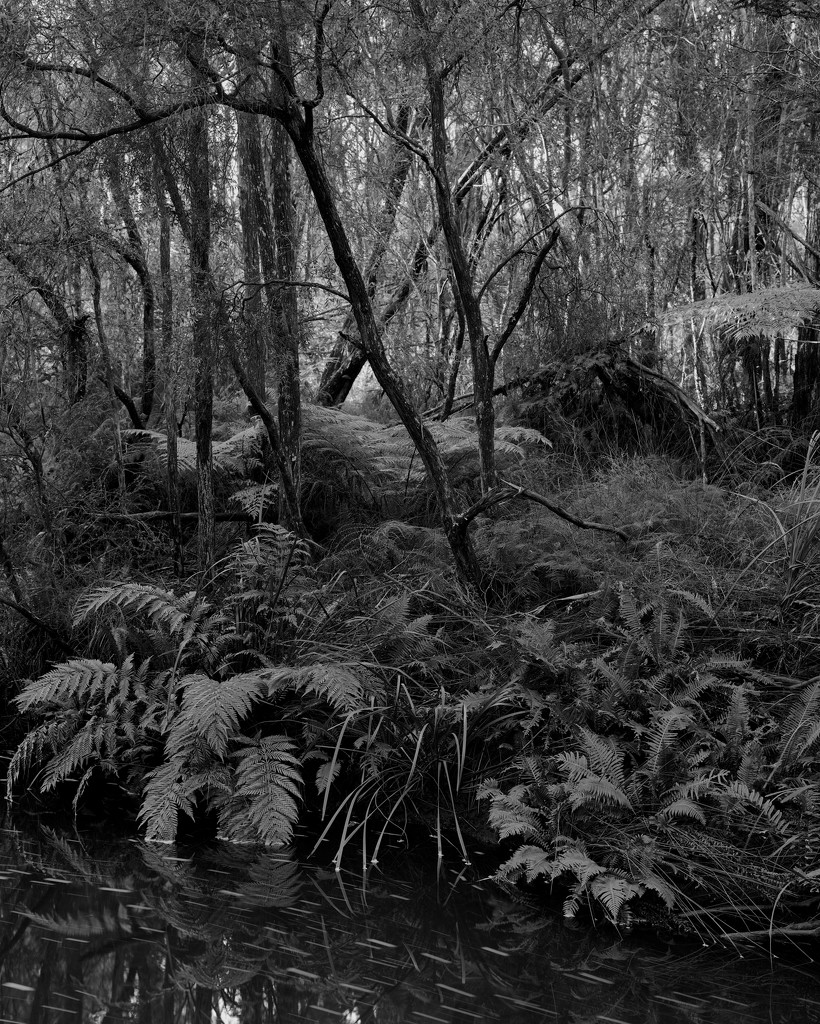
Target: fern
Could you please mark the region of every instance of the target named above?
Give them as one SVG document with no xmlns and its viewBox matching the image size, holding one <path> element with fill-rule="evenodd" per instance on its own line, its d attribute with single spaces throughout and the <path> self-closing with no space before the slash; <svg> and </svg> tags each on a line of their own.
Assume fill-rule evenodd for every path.
<svg viewBox="0 0 820 1024">
<path fill-rule="evenodd" d="M 544 877 L 553 878 L 554 859 L 540 846 L 530 845 L 525 845 L 518 848 L 512 856 L 498 868 L 498 877 L 505 879 L 514 879 L 522 875 L 529 883 Z"/>
<path fill-rule="evenodd" d="M 113 679 L 118 679 L 119 671 L 115 665 L 92 659 L 74 659 L 58 666 L 37 680 L 28 682 L 15 700 L 19 708 L 23 712 L 51 704 L 66 704 L 73 700 L 87 701 L 97 699 L 104 699 Z"/>
<path fill-rule="evenodd" d="M 185 766 L 181 759 L 177 758 L 168 761 L 149 773 L 146 778 L 142 804 L 138 813 L 138 819 L 148 840 L 160 842 L 172 842 L 176 839 L 180 812 L 194 820 L 194 805 L 193 794 L 184 786 Z"/>
<path fill-rule="evenodd" d="M 301 667 L 280 667 L 261 670 L 233 678 L 251 685 L 265 686 L 269 697 L 291 690 L 311 694 L 328 701 L 334 709 L 343 712 L 354 711 L 361 708 L 365 693 L 365 684 L 356 670 L 359 666 L 355 662 L 349 665 L 329 663 L 317 663 Z"/>
<path fill-rule="evenodd" d="M 643 894 L 644 886 L 632 882 L 612 872 L 608 871 L 592 879 L 589 885 L 589 893 L 605 911 L 607 917 L 613 924 L 617 924 L 622 911 L 630 899 Z"/>
<path fill-rule="evenodd" d="M 182 708 L 172 724 L 166 743 L 168 754 L 173 758 L 190 746 L 192 739 L 203 740 L 219 759 L 227 756 L 229 742 L 235 737 L 241 720 L 248 715 L 253 704 L 263 693 L 263 683 L 259 677 L 249 674 L 237 676 L 221 682 L 201 674 L 194 674 L 181 679 L 179 685 L 183 692 Z"/>
<path fill-rule="evenodd" d="M 260 840 L 267 845 L 280 846 L 287 844 L 291 839 L 294 825 L 298 817 L 298 802 L 302 781 L 298 759 L 293 755 L 294 745 L 287 737 L 274 735 L 257 740 L 242 740 L 237 754 L 236 785 L 236 796 L 247 805 L 247 818 L 256 830 Z"/>
<path fill-rule="evenodd" d="M 70 778 L 81 768 L 85 768 L 94 755 L 100 756 L 104 744 L 111 748 L 110 735 L 106 735 L 106 722 L 93 716 L 74 736 L 70 743 L 50 760 L 42 779 L 40 787 L 42 792 L 47 792 L 56 787 L 58 783 Z"/>
<path fill-rule="evenodd" d="M 644 738 L 646 748 L 646 756 L 642 768 L 645 775 L 653 779 L 660 775 L 665 757 L 682 732 L 692 724 L 691 715 L 682 707 L 674 706 L 664 711 L 653 713 L 652 722 Z"/>
<path fill-rule="evenodd" d="M 734 780 L 726 783 L 716 791 L 722 804 L 730 812 L 736 809 L 736 805 L 748 805 L 759 811 L 759 816 L 764 817 L 770 826 L 778 832 L 787 832 L 788 828 L 782 813 L 772 801 L 738 780 Z"/>
<path fill-rule="evenodd" d="M 804 689 L 792 702 L 782 722 L 780 730 L 782 739 L 779 756 L 771 771 L 771 778 L 775 777 L 782 770 L 790 767 L 796 762 L 808 754 L 820 738 L 820 682 L 815 682 Z"/>
<path fill-rule="evenodd" d="M 229 496 L 229 501 L 259 524 L 266 515 L 276 512 L 278 506 L 279 498 L 278 487 L 272 483 L 246 485 Z"/>
<path fill-rule="evenodd" d="M 490 825 L 498 832 L 500 840 L 516 836 L 537 841 L 547 847 L 551 840 L 544 828 L 541 814 L 523 801 L 527 793 L 526 787 L 519 787 L 506 793 L 499 788 L 495 780 L 489 778 L 478 788 L 477 799 L 490 801 L 488 816 Z"/>
<path fill-rule="evenodd" d="M 162 588 L 125 582 L 94 588 L 76 602 L 73 621 L 76 626 L 107 607 L 114 606 L 124 613 L 145 615 L 153 625 L 174 632 L 178 631 L 187 619 L 189 602 L 193 594 L 181 598 Z"/>
<path fill-rule="evenodd" d="M 193 591 L 179 596 L 162 588 L 130 583 L 114 583 L 91 590 L 75 604 L 74 623 L 79 624 L 108 607 L 115 607 L 125 616 L 144 616 L 152 628 L 177 641 L 179 656 L 191 648 L 186 657 L 217 658 L 226 644 L 232 641 L 232 623 L 225 615 L 215 612 L 210 603 L 202 599 Z"/>
<path fill-rule="evenodd" d="M 669 326 L 689 323 L 693 320 L 715 329 L 721 329 L 729 337 L 739 339 L 766 337 L 772 340 L 783 336 L 800 325 L 817 323 L 820 310 L 820 289 L 804 285 L 785 287 L 774 286 L 760 289 L 747 294 L 725 293 L 708 300 L 692 303 L 675 309 L 666 314 L 664 319 Z"/>
</svg>

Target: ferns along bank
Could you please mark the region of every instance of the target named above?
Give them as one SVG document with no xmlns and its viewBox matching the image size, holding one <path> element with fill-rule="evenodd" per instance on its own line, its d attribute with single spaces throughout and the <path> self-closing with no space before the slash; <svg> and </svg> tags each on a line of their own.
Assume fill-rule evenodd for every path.
<svg viewBox="0 0 820 1024">
<path fill-rule="evenodd" d="M 471 523 L 485 584 L 481 590 L 458 580 L 422 469 L 403 430 L 362 415 L 307 406 L 304 413 L 304 516 L 313 536 L 301 537 L 276 522 L 277 490 L 259 479 L 266 433 L 226 400 L 214 453 L 219 555 L 205 573 L 175 573 L 162 489 L 168 450 L 163 433 L 136 429 L 126 435 L 126 469 L 133 480 L 125 495 L 105 489 L 110 434 L 92 432 L 80 458 L 71 456 L 72 420 L 57 439 L 48 494 L 52 531 L 34 535 L 23 515 L 7 540 L 6 579 L 17 591 L 2 603 L 9 801 L 35 810 L 70 804 L 81 822 L 127 817 L 148 840 L 171 841 L 197 833 L 277 847 L 295 840 L 334 864 L 377 863 L 410 841 L 418 857 L 472 859 L 476 850 L 493 850 L 500 884 L 522 886 L 566 915 L 705 938 L 816 937 L 820 899 L 820 692 L 818 651 L 820 482 L 816 438 L 805 444 L 781 431 L 724 430 L 710 439 L 708 484 L 675 453 L 648 450 L 646 433 L 617 449 L 608 430 L 592 431 L 564 418 L 549 438 L 526 425 L 519 403 L 496 436 L 500 472 L 519 490 L 552 495 L 561 515 L 534 501 L 495 503 Z M 454 485 L 475 498 L 478 450 L 470 425 L 454 420 L 433 426 Z M 181 489 L 193 494 L 194 443 L 177 439 Z M 190 514 L 182 518 L 182 558 L 194 542 Z M 95 416 L 90 403 L 71 409 L 74 418 Z"/>
</svg>

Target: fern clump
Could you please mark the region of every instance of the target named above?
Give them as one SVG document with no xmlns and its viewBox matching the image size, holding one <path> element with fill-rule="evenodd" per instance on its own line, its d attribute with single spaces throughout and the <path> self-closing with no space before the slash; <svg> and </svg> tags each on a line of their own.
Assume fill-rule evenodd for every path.
<svg viewBox="0 0 820 1024">
<path fill-rule="evenodd" d="M 794 875 L 804 826 L 793 807 L 813 789 L 819 740 L 817 683 L 811 684 L 774 711 L 769 698 L 777 683 L 742 660 L 720 656 L 689 658 L 686 620 L 681 608 L 638 606 L 630 593 L 620 593 L 620 619 L 611 625 L 616 642 L 603 656 L 590 660 L 572 684 L 553 694 L 545 744 L 507 766 L 504 779 L 488 778 L 478 791 L 499 838 L 517 847 L 497 872 L 500 880 L 559 885 L 565 893 L 564 913 L 574 917 L 582 908 L 621 926 L 661 914 L 674 926 L 706 933 L 742 923 L 759 925 L 787 885 L 808 895 L 818 890 L 813 879 Z M 552 657 L 548 644 L 541 651 L 529 641 L 528 650 L 547 664 Z"/>
</svg>

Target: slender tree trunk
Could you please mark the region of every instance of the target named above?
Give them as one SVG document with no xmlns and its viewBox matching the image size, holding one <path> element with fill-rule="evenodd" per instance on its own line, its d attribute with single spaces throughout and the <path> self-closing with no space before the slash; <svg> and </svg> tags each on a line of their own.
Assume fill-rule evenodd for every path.
<svg viewBox="0 0 820 1024">
<path fill-rule="evenodd" d="M 195 379 L 194 384 L 198 498 L 198 567 L 205 573 L 213 564 L 215 549 L 215 530 L 212 464 L 212 419 L 213 405 L 214 341 L 213 326 L 214 306 L 211 291 L 210 256 L 210 176 L 207 107 L 192 110 L 188 158 L 191 200 L 190 207 L 190 259 L 191 285 L 194 310 L 193 335 L 193 352 L 195 363 Z"/>
<path fill-rule="evenodd" d="M 238 112 L 237 116 L 238 138 L 238 154 L 239 214 L 242 233 L 245 304 L 244 309 L 248 375 L 256 391 L 264 401 L 266 397 L 266 374 L 268 329 L 263 320 L 262 303 L 263 277 L 260 271 L 260 236 L 258 190 L 264 187 L 264 181 L 260 182 L 261 164 L 258 149 L 258 132 L 257 115 Z"/>
<path fill-rule="evenodd" d="M 289 468 L 290 480 L 297 504 L 292 513 L 292 526 L 302 529 L 299 499 L 301 480 L 301 415 L 298 302 L 296 288 L 285 284 L 279 287 L 279 297 L 275 307 L 278 318 L 277 330 L 274 340 L 278 379 L 278 425 L 283 454 Z M 271 122 L 271 186 L 276 249 L 276 276 L 282 281 L 291 281 L 297 278 L 295 233 L 290 152 L 290 141 L 284 128 L 278 122 Z"/>
<path fill-rule="evenodd" d="M 272 196 L 268 193 L 258 117 L 253 116 L 242 125 L 244 160 L 249 201 L 253 204 L 252 218 L 256 234 L 255 245 L 261 265 L 268 316 L 267 330 L 256 332 L 256 350 L 251 353 L 249 382 L 264 404 L 265 398 L 265 369 L 269 346 L 277 377 L 278 435 L 281 452 L 288 464 L 290 483 L 297 496 L 300 488 L 301 403 L 300 392 L 298 310 L 295 288 L 286 283 L 296 279 L 296 266 L 288 133 L 276 121 L 271 124 L 271 172 Z M 304 530 L 300 512 L 294 512 L 292 499 L 283 503 L 281 511 L 288 526 L 296 532 Z"/>
<path fill-rule="evenodd" d="M 495 458 L 495 412 L 492 392 L 494 375 L 483 323 L 480 303 L 475 290 L 473 276 L 461 234 L 449 181 L 442 73 L 437 56 L 430 55 L 425 44 L 423 54 L 429 94 L 433 168 L 438 212 L 464 315 L 472 360 L 474 381 L 474 410 L 478 434 L 482 493 L 489 490 L 497 484 Z M 410 0 L 416 26 L 429 38 L 426 28 L 426 17 L 418 0 Z"/>
<path fill-rule="evenodd" d="M 177 416 L 177 376 L 178 372 L 173 329 L 173 293 L 171 263 L 171 214 L 158 175 L 155 175 L 155 186 L 160 228 L 159 241 L 160 295 L 162 354 L 166 370 L 165 392 L 165 421 L 167 457 L 166 480 L 168 508 L 171 514 L 171 531 L 175 572 L 181 578 L 184 574 L 184 559 L 181 530 L 177 438 L 178 433 Z"/>
<path fill-rule="evenodd" d="M 123 183 L 119 156 L 114 152 L 106 162 L 107 176 L 115 204 L 126 229 L 129 245 L 129 251 L 126 257 L 139 278 L 143 294 L 143 372 L 141 410 L 145 422 L 149 420 L 153 407 L 156 383 L 155 324 L 155 294 L 144 245 L 129 198 Z"/>
<path fill-rule="evenodd" d="M 115 394 L 113 372 L 103 317 L 101 295 L 101 278 L 91 245 L 88 246 L 88 260 L 92 283 L 92 300 L 96 325 L 111 413 L 114 448 L 117 473 L 119 502 L 122 508 L 125 496 L 126 485 L 121 438 L 118 420 L 118 406 Z"/>
<path fill-rule="evenodd" d="M 790 420 L 793 427 L 810 424 L 813 430 L 817 427 L 818 400 L 820 396 L 820 333 L 816 328 L 800 326 L 798 333 L 793 380 L 793 396 Z M 820 279 L 820 260 L 815 253 L 820 250 L 820 204 L 816 190 L 810 185 L 807 201 L 809 213 L 806 237 L 814 252 L 806 250 L 806 260 L 816 281 Z"/>
</svg>

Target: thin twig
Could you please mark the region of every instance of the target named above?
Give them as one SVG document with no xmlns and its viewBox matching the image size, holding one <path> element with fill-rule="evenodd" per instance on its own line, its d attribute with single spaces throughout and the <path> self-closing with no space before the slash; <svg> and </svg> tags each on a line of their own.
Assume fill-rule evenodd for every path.
<svg viewBox="0 0 820 1024">
<path fill-rule="evenodd" d="M 71 657 L 76 656 L 76 652 L 61 636 L 57 630 L 28 609 L 24 606 L 15 601 L 0 597 L 0 605 L 10 608 L 51 637 L 55 642 L 65 653 Z"/>
</svg>

